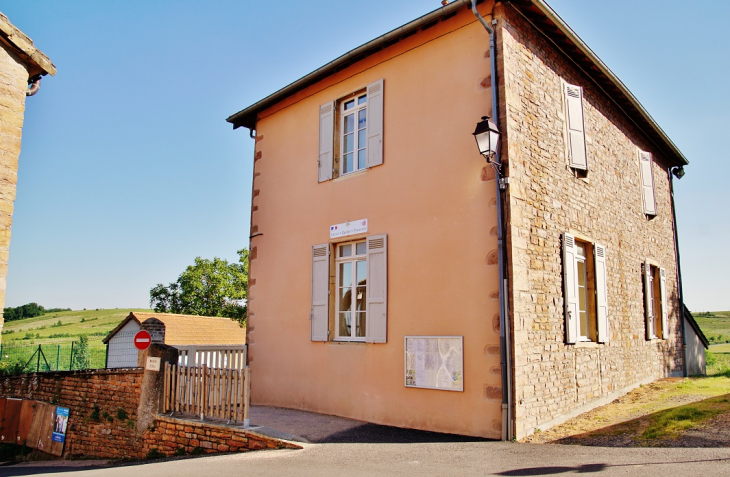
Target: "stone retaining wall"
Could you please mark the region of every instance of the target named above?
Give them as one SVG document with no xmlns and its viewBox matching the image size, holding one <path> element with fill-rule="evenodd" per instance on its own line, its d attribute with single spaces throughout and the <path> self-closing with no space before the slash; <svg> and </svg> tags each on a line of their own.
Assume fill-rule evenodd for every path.
<svg viewBox="0 0 730 477">
<path fill-rule="evenodd" d="M 70 412 L 64 453 L 64 457 L 77 456 L 92 456 L 116 458 L 140 456 L 138 440 L 134 432 L 143 374 L 142 369 L 118 369 L 110 370 L 68 371 L 25 374 L 3 378 L 0 391 L 4 397 L 21 398 L 47 402 L 69 408 Z"/>
</svg>

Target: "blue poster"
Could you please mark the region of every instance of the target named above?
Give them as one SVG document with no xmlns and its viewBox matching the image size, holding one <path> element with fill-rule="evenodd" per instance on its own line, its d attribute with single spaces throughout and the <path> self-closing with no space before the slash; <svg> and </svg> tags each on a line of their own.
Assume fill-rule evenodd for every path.
<svg viewBox="0 0 730 477">
<path fill-rule="evenodd" d="M 52 441 L 64 443 L 67 428 L 69 413 L 69 408 L 60 407 L 56 407 L 54 418 L 54 429 L 52 433 Z"/>
</svg>

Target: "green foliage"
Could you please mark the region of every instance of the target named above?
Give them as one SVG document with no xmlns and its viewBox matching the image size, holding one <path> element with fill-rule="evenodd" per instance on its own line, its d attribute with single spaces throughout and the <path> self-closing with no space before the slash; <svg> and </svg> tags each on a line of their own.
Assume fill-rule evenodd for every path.
<svg viewBox="0 0 730 477">
<path fill-rule="evenodd" d="M 17 307 L 8 307 L 3 309 L 3 314 L 5 322 L 9 322 L 27 318 L 37 317 L 47 313 L 63 311 L 70 311 L 70 309 L 52 308 L 54 309 L 46 309 L 42 306 L 35 303 L 30 303 Z"/>
<path fill-rule="evenodd" d="M 2 359 L 0 362 L 0 376 L 6 376 L 10 375 L 21 374 L 24 370 L 24 364 L 16 360 Z"/>
<path fill-rule="evenodd" d="M 89 347 L 89 343 L 87 335 L 83 334 L 79 336 L 79 340 L 74 345 L 72 360 L 71 369 L 90 369 L 91 355 Z"/>
<path fill-rule="evenodd" d="M 52 327 L 58 327 L 63 326 L 63 322 L 60 320 L 59 320 L 54 324 L 53 323 Z"/>
<path fill-rule="evenodd" d="M 199 447 L 195 447 L 191 452 L 192 455 L 201 455 L 205 452 L 203 448 Z"/>
<path fill-rule="evenodd" d="M 92 411 L 89 416 L 92 421 L 100 421 L 100 408 L 96 405 L 94 405 Z"/>
<path fill-rule="evenodd" d="M 127 413 L 123 408 L 119 408 L 117 411 L 116 415 L 117 419 L 122 420 L 124 420 L 128 418 L 128 414 Z"/>
<path fill-rule="evenodd" d="M 208 316 L 230 317 L 244 324 L 246 315 L 245 301 L 247 297 L 249 252 L 246 248 L 238 251 L 239 263 L 231 263 L 216 257 L 212 260 L 196 257 L 193 265 L 188 266 L 176 281 L 166 286 L 159 284 L 150 290 L 150 304 L 156 312 L 164 312 Z"/>
<path fill-rule="evenodd" d="M 180 446 L 180 447 L 177 448 L 174 453 L 175 456 L 185 456 L 186 454 L 185 448 Z"/>
</svg>

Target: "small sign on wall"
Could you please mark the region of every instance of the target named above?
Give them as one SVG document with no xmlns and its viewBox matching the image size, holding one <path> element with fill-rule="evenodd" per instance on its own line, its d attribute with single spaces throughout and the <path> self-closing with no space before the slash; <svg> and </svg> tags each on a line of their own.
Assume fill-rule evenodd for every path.
<svg viewBox="0 0 730 477">
<path fill-rule="evenodd" d="M 69 408 L 60 407 L 56 407 L 54 417 L 54 427 L 52 433 L 52 441 L 55 442 L 64 443 L 68 422 L 69 415 L 70 411 Z"/>
<path fill-rule="evenodd" d="M 160 371 L 161 365 L 161 358 L 159 357 L 148 357 L 147 356 L 145 369 L 147 370 L 154 371 Z"/>
<path fill-rule="evenodd" d="M 463 391 L 464 382 L 463 373 L 463 336 L 405 336 L 405 386 L 423 388 L 453 391 Z"/>
<path fill-rule="evenodd" d="M 368 231 L 368 219 L 359 219 L 361 220 L 351 221 L 330 226 L 330 239 L 365 233 Z"/>
</svg>

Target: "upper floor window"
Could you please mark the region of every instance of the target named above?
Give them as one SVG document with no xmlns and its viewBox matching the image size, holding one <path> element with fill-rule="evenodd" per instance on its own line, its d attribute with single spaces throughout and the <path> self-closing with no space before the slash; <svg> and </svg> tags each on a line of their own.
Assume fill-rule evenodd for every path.
<svg viewBox="0 0 730 477">
<path fill-rule="evenodd" d="M 340 174 L 345 174 L 367 168 L 367 94 L 365 93 L 341 102 L 340 109 Z"/>
<path fill-rule="evenodd" d="M 366 169 L 383 163 L 383 111 L 384 83 L 382 79 L 368 85 L 363 90 L 329 102 L 320 106 L 319 117 L 319 138 L 318 179 L 320 183 L 342 175 Z"/>
<path fill-rule="evenodd" d="M 657 211 L 655 197 L 652 154 L 645 151 L 639 151 L 641 181 L 642 187 L 643 209 L 645 214 L 651 216 L 657 215 Z"/>
<path fill-rule="evenodd" d="M 583 102 L 583 89 L 579 86 L 564 83 L 564 106 L 565 114 L 567 153 L 568 163 L 578 176 L 585 177 L 588 172 L 585 132 Z"/>
</svg>

